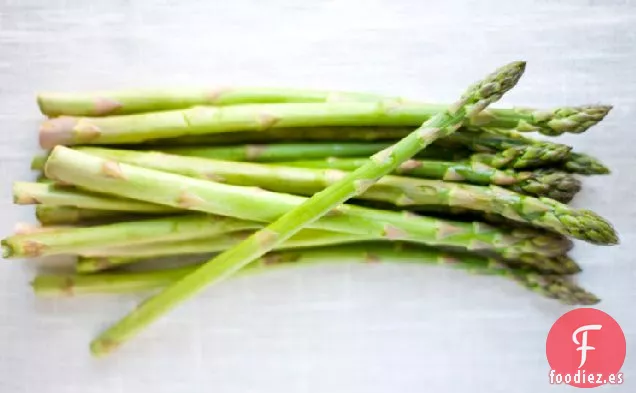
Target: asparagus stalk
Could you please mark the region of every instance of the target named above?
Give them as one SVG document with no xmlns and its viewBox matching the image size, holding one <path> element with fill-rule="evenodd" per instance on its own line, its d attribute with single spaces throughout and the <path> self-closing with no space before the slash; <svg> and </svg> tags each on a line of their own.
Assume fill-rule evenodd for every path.
<svg viewBox="0 0 636 393">
<path fill-rule="evenodd" d="M 206 146 L 184 146 L 154 149 L 161 152 L 179 155 L 235 161 L 272 162 L 290 160 L 335 157 L 367 157 L 389 147 L 390 143 L 379 142 L 371 143 L 338 143 L 328 142 L 326 143 L 301 143 L 279 144 L 250 144 L 246 145 L 214 147 Z M 430 147 L 420 153 L 419 157 L 425 157 L 429 159 L 441 159 L 451 161 L 465 159 L 470 156 L 470 151 L 459 149 L 452 149 L 439 147 Z M 34 156 L 31 163 L 31 170 L 43 170 L 45 162 L 48 158 L 49 152 Z"/>
<path fill-rule="evenodd" d="M 581 188 L 581 182 L 572 175 L 556 171 L 539 170 L 532 172 L 519 172 L 512 170 L 499 170 L 478 162 L 458 162 L 423 160 L 409 160 L 395 170 L 393 174 L 456 182 L 465 182 L 480 185 L 498 185 L 512 190 L 519 193 L 535 196 L 545 196 L 563 202 L 569 202 Z M 367 159 L 359 158 L 330 158 L 321 160 L 295 161 L 279 162 L 275 165 L 310 168 L 336 169 L 349 171 L 354 170 L 365 163 Z"/>
<path fill-rule="evenodd" d="M 81 273 L 92 273 L 124 265 L 142 262 L 149 258 L 169 256 L 217 252 L 230 248 L 249 235 L 248 230 L 226 234 L 222 234 L 211 239 L 197 239 L 167 242 L 152 242 L 130 246 L 90 249 L 86 251 L 81 251 L 76 266 L 76 270 Z M 566 256 L 548 257 L 531 253 L 518 256 L 513 260 L 505 260 L 506 264 L 523 268 L 529 268 L 545 274 L 574 274 L 581 271 L 580 266 Z M 380 241 L 384 239 L 331 232 L 306 229 L 302 231 L 283 244 L 280 248 L 293 248 L 329 244 L 345 243 L 363 240 L 371 240 Z"/>
<path fill-rule="evenodd" d="M 42 114 L 53 117 L 62 115 L 81 116 L 106 116 L 118 114 L 129 114 L 188 108 L 203 105 L 223 106 L 230 105 L 258 103 L 310 103 L 343 102 L 351 101 L 356 102 L 375 102 L 385 98 L 376 94 L 348 92 L 282 88 L 260 88 L 256 87 L 232 88 L 222 88 L 152 89 L 86 92 L 43 92 L 37 95 L 37 102 Z"/>
<path fill-rule="evenodd" d="M 495 260 L 474 255 L 443 252 L 439 250 L 408 246 L 396 243 L 358 243 L 356 244 L 311 248 L 289 251 L 270 252 L 236 273 L 241 275 L 266 271 L 274 267 L 293 265 L 302 266 L 318 263 L 420 263 L 447 266 L 476 274 L 496 275 L 509 278 L 534 292 L 546 297 L 555 299 L 566 304 L 581 305 L 589 305 L 598 303 L 600 299 L 578 287 L 565 277 L 541 275 L 526 269 L 511 268 Z M 39 275 L 31 282 L 36 295 L 44 297 L 65 297 L 96 293 L 123 293 L 161 288 L 178 281 L 195 271 L 195 266 L 136 273 L 118 273 L 87 275 Z"/>
<path fill-rule="evenodd" d="M 398 97 L 385 97 L 373 94 L 349 92 L 294 89 L 254 88 L 218 88 L 210 89 L 134 90 L 79 93 L 65 93 L 45 92 L 38 95 L 37 100 L 41 113 L 50 116 L 68 115 L 73 116 L 97 116 L 129 114 L 169 110 L 186 109 L 197 106 L 220 106 L 242 104 L 273 103 L 308 103 L 385 102 L 406 103 L 405 99 Z M 470 125 L 477 127 L 494 127 L 515 129 L 520 132 L 535 131 L 548 135 L 559 135 L 565 132 L 581 133 L 602 120 L 612 108 L 610 106 L 601 105 L 597 106 L 569 107 L 544 110 L 519 108 L 503 109 L 488 109 L 469 121 Z M 444 109 L 448 105 L 432 104 L 417 104 L 421 109 L 421 116 L 428 117 Z M 418 126 L 424 119 L 407 125 Z"/>
<path fill-rule="evenodd" d="M 147 218 L 155 215 L 151 213 L 141 214 L 124 211 L 106 210 L 88 209 L 71 206 L 41 205 L 37 205 L 35 208 L 36 217 L 42 225 L 58 225 L 63 224 L 70 225 L 92 223 L 98 223 L 111 221 L 136 220 Z M 81 196 L 83 194 L 77 193 Z"/>
<path fill-rule="evenodd" d="M 77 192 L 72 187 L 60 186 L 50 183 L 14 182 L 13 187 L 13 197 L 14 203 L 23 205 L 34 204 L 45 204 L 51 206 L 74 206 L 89 209 L 152 213 L 173 213 L 179 210 L 163 206 L 132 200 L 125 200 L 89 192 Z"/>
<path fill-rule="evenodd" d="M 203 135 L 185 136 L 167 139 L 147 140 L 143 145 L 160 146 L 193 146 L 208 145 L 213 146 L 237 144 L 288 143 L 297 143 L 310 141 L 317 142 L 350 142 L 354 141 L 361 142 L 396 140 L 402 138 L 412 132 L 415 127 L 361 126 L 336 126 L 332 127 L 323 127 L 277 128 L 261 131 L 249 131 L 225 132 Z"/>
<path fill-rule="evenodd" d="M 392 176 L 386 176 L 360 194 L 359 198 L 392 203 L 398 206 L 425 206 L 429 205 L 461 207 L 473 210 L 499 214 L 509 219 L 554 231 L 596 244 L 616 244 L 617 238 L 611 225 L 604 219 L 590 211 L 574 209 L 562 203 L 546 198 L 536 198 L 520 194 L 495 186 L 475 186 L 441 181 Z M 305 195 L 311 195 L 336 183 L 347 176 L 350 172 L 304 168 L 300 168 L 204 159 L 163 154 L 96 148 L 83 148 L 82 151 L 112 160 L 142 167 L 204 179 L 213 179 L 235 185 L 256 186 L 273 191 L 288 192 Z"/>
<path fill-rule="evenodd" d="M 198 215 L 187 215 L 117 223 L 88 227 L 70 227 L 57 230 L 53 232 L 41 232 L 13 235 L 2 240 L 3 254 L 4 258 L 25 257 L 34 257 L 85 252 L 98 248 L 119 247 L 149 243 L 163 242 L 203 238 L 238 231 L 259 228 L 263 225 L 255 222 L 225 217 Z"/>
<path fill-rule="evenodd" d="M 151 243 L 134 246 L 115 248 L 104 248 L 83 252 L 76 265 L 76 271 L 83 273 L 91 273 L 128 264 L 137 263 L 149 258 L 177 255 L 197 254 L 223 251 L 230 248 L 249 236 L 252 231 L 240 231 L 219 235 L 211 239 L 197 239 L 171 242 Z M 276 250 L 342 244 L 367 240 L 376 240 L 372 237 L 308 229 L 304 229 L 276 248 Z"/>
<path fill-rule="evenodd" d="M 516 62 L 503 67 L 467 90 L 457 103 L 434 115 L 411 134 L 390 147 L 372 156 L 368 163 L 286 213 L 271 224 L 251 236 L 234 247 L 224 252 L 146 301 L 130 314 L 106 330 L 91 343 L 91 350 L 94 355 L 102 355 L 111 351 L 136 334 L 144 327 L 209 285 L 225 279 L 255 260 L 261 257 L 308 225 L 324 216 L 349 199 L 362 193 L 383 176 L 391 172 L 403 162 L 409 159 L 436 139 L 450 134 L 460 127 L 466 118 L 470 118 L 501 97 L 506 91 L 514 86 L 523 72 L 526 63 Z"/>
</svg>

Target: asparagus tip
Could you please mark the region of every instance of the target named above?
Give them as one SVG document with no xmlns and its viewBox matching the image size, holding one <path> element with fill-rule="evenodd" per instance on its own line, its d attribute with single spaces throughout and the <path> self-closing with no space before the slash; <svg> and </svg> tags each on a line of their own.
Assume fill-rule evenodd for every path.
<svg viewBox="0 0 636 393">
<path fill-rule="evenodd" d="M 587 106 L 561 108 L 554 112 L 551 119 L 547 123 L 548 127 L 552 130 L 553 135 L 559 135 L 563 133 L 581 133 L 595 125 L 604 119 L 613 107 L 610 105 L 589 105 Z"/>
<path fill-rule="evenodd" d="M 2 240 L 0 244 L 0 246 L 2 249 L 2 254 L 3 258 L 8 258 L 12 256 L 13 254 L 13 250 L 11 246 L 7 243 L 6 244 L 6 240 Z"/>
</svg>

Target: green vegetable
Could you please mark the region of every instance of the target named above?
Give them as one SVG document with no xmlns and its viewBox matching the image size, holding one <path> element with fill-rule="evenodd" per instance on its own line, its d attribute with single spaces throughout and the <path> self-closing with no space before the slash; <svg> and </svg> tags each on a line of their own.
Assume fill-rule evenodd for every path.
<svg viewBox="0 0 636 393">
<path fill-rule="evenodd" d="M 240 275 L 268 271 L 275 267 L 294 265 L 302 266 L 318 263 L 418 263 L 443 265 L 477 274 L 498 275 L 512 279 L 525 287 L 546 297 L 556 299 L 565 304 L 580 305 L 591 305 L 599 302 L 597 297 L 579 287 L 563 276 L 551 275 L 542 275 L 527 269 L 512 268 L 495 260 L 469 254 L 443 252 L 439 250 L 409 246 L 397 243 L 359 243 L 347 245 L 301 249 L 269 253 L 251 263 L 236 273 Z M 91 275 L 38 275 L 31 284 L 37 296 L 50 297 L 65 297 L 96 293 L 123 293 L 161 288 L 176 282 L 196 270 L 197 266 L 184 267 L 155 271 L 132 273 L 103 273 Z"/>
<path fill-rule="evenodd" d="M 494 186 L 476 186 L 440 181 L 393 176 L 386 176 L 358 196 L 359 198 L 392 203 L 400 207 L 433 205 L 440 206 L 454 206 L 501 215 L 512 220 L 526 223 L 597 244 L 615 244 L 618 240 L 612 226 L 604 219 L 590 211 L 573 209 L 566 205 L 547 198 L 535 198 L 523 195 Z M 297 194 L 312 195 L 348 176 L 349 172 L 334 170 L 327 170 L 213 160 L 164 154 L 95 148 L 86 148 L 81 151 L 109 159 L 142 167 L 204 179 L 212 179 L 234 185 L 257 186 L 271 191 L 288 192 Z M 371 161 L 367 160 L 364 165 Z"/>
<path fill-rule="evenodd" d="M 237 245 L 221 254 L 146 301 L 130 314 L 109 328 L 91 343 L 91 350 L 94 355 L 102 355 L 108 353 L 136 334 L 147 325 L 210 284 L 223 280 L 273 249 L 311 223 L 335 210 L 339 214 L 338 207 L 347 200 L 361 194 L 382 177 L 391 172 L 403 162 L 409 159 L 436 139 L 449 135 L 463 124 L 465 117 L 469 119 L 495 101 L 516 84 L 525 69 L 525 62 L 516 62 L 501 68 L 482 81 L 469 88 L 459 101 L 427 120 L 422 126 L 394 145 L 372 156 L 368 163 L 287 212 L 263 229 L 258 231 Z"/>
</svg>

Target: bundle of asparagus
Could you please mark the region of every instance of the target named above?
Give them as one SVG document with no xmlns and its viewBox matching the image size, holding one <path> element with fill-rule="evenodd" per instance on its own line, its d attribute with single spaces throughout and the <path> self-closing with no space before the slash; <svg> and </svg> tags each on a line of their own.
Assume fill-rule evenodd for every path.
<svg viewBox="0 0 636 393">
<path fill-rule="evenodd" d="M 610 170 L 594 158 L 562 144 L 526 137 L 530 131 L 550 136 L 583 132 L 605 118 L 610 106 L 589 106 L 548 110 L 486 108 L 516 84 L 526 65 L 516 61 L 501 68 L 469 88 L 455 104 L 426 104 L 401 98 L 359 93 L 282 89 L 245 88 L 214 90 L 120 91 L 87 93 L 44 93 L 37 96 L 40 111 L 49 118 L 42 123 L 38 140 L 45 151 L 30 163 L 41 174 L 36 182 L 14 182 L 14 203 L 35 206 L 39 226 L 18 224 L 16 233 L 2 240 L 4 258 L 42 257 L 63 254 L 77 255 L 76 273 L 63 275 L 39 274 L 32 283 L 37 296 L 69 296 L 101 292 L 117 293 L 165 288 L 95 340 L 90 347 L 95 355 L 107 354 L 146 325 L 205 286 L 238 273 L 258 272 L 267 267 L 322 262 L 411 262 L 443 264 L 473 272 L 509 277 L 532 291 L 567 304 L 596 304 L 600 299 L 576 285 L 570 277 L 582 268 L 567 256 L 573 238 L 600 245 L 613 245 L 619 241 L 611 224 L 593 212 L 566 205 L 582 189 L 578 175 L 606 174 Z M 194 254 L 202 263 L 160 270 L 154 262 L 161 257 Z"/>
</svg>

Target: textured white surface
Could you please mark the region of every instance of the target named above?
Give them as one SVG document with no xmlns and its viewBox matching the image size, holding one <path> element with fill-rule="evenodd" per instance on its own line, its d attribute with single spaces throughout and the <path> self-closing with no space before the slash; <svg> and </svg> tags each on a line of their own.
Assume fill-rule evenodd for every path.
<svg viewBox="0 0 636 393">
<path fill-rule="evenodd" d="M 624 385 L 607 391 L 634 391 L 636 376 L 636 328 L 633 307 L 636 297 L 634 179 L 634 128 L 636 96 L 636 4 L 630 1 L 529 1 L 403 1 L 375 0 L 337 1 L 257 0 L 160 2 L 156 1 L 0 1 L 0 117 L 1 235 L 9 234 L 15 221 L 32 220 L 32 208 L 11 206 L 10 181 L 32 177 L 27 165 L 36 148 L 36 131 L 39 118 L 33 97 L 36 91 L 189 84 L 226 85 L 295 86 L 373 91 L 449 102 L 469 84 L 502 63 L 517 59 L 528 60 L 528 69 L 521 83 L 500 105 L 554 106 L 604 102 L 616 107 L 602 125 L 581 136 L 562 138 L 582 150 L 600 157 L 614 169 L 613 176 L 589 178 L 574 204 L 594 209 L 615 223 L 623 243 L 609 249 L 578 244 L 573 254 L 586 269 L 579 281 L 604 299 L 599 307 L 614 316 L 624 328 L 628 345 Z M 549 326 L 569 308 L 539 298 L 499 278 L 472 277 L 445 269 L 402 266 L 330 266 L 233 280 L 210 290 L 169 315 L 111 357 L 95 361 L 88 355 L 88 343 L 98 332 L 134 307 L 142 296 L 98 296 L 56 301 L 34 299 L 27 284 L 33 274 L 33 265 L 7 261 L 0 267 L 0 392 L 78 393 L 109 392 L 402 392 L 537 392 L 549 390 L 544 345 Z"/>
</svg>

